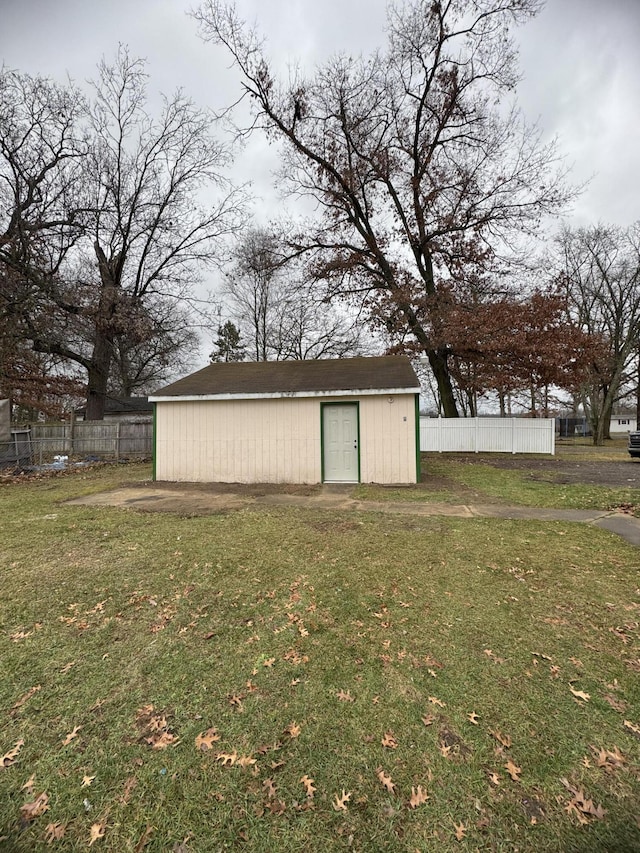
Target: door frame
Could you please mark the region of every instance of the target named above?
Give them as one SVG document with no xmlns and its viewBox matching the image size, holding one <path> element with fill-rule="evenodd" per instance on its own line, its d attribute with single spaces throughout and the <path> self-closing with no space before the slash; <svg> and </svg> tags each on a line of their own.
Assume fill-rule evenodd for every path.
<svg viewBox="0 0 640 853">
<path fill-rule="evenodd" d="M 357 400 L 333 402 L 322 402 L 320 405 L 320 423 L 321 445 L 321 481 L 325 483 L 325 446 L 324 423 L 324 412 L 326 407 L 349 406 L 356 406 L 357 456 L 357 483 L 361 483 L 361 465 L 360 442 L 360 401 L 356 399 Z M 347 483 L 351 481 L 344 481 Z"/>
</svg>

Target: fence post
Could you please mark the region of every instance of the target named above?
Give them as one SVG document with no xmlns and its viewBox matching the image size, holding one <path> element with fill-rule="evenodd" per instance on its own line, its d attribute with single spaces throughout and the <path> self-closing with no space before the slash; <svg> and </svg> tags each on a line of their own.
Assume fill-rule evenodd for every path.
<svg viewBox="0 0 640 853">
<path fill-rule="evenodd" d="M 478 451 L 479 437 L 479 419 L 477 416 L 473 419 L 475 420 L 474 428 L 475 426 L 474 433 L 474 441 L 475 447 L 474 451 L 477 455 Z"/>
<path fill-rule="evenodd" d="M 115 457 L 116 461 L 119 461 L 120 451 L 120 440 L 121 424 L 119 420 L 116 423 L 115 446 Z"/>
<path fill-rule="evenodd" d="M 516 452 L 516 443 L 515 439 L 516 429 L 516 420 L 513 416 L 511 419 L 511 452 L 514 456 Z"/>
<path fill-rule="evenodd" d="M 69 452 L 72 456 L 74 452 L 75 441 L 74 443 L 75 435 L 75 413 L 72 408 L 70 413 L 69 428 Z"/>
</svg>

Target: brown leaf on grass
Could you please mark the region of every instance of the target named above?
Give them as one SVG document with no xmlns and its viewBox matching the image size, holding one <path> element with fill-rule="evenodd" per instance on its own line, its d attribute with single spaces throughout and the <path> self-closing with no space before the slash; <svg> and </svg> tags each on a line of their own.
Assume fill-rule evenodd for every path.
<svg viewBox="0 0 640 853">
<path fill-rule="evenodd" d="M 229 705 L 240 713 L 242 713 L 244 709 L 243 707 L 242 700 L 245 697 L 242 695 L 233 694 L 228 697 Z"/>
<path fill-rule="evenodd" d="M 197 735 L 195 739 L 195 745 L 197 750 L 202 751 L 207 751 L 213 749 L 213 744 L 221 739 L 221 737 L 216 727 L 211 727 Z"/>
<path fill-rule="evenodd" d="M 249 755 L 242 755 L 237 759 L 236 764 L 244 769 L 245 769 L 256 764 L 257 760 Z"/>
<path fill-rule="evenodd" d="M 624 757 L 617 746 L 614 746 L 612 750 L 608 750 L 603 748 L 598 748 L 591 746 L 592 753 L 596 759 L 597 766 L 604 769 L 609 772 L 624 766 L 626 762 Z"/>
<path fill-rule="evenodd" d="M 91 825 L 90 831 L 90 835 L 89 846 L 91 846 L 98 840 L 103 838 L 106 832 L 106 819 L 95 823 Z"/>
<path fill-rule="evenodd" d="M 345 691 L 341 689 L 336 693 L 338 700 L 346 702 L 354 702 L 355 698 L 351 695 L 349 690 Z"/>
<path fill-rule="evenodd" d="M 263 781 L 262 787 L 265 789 L 266 794 L 269 799 L 276 797 L 276 787 L 272 778 L 268 778 Z"/>
<path fill-rule="evenodd" d="M 271 801 L 268 806 L 270 812 L 275 815 L 282 815 L 286 809 L 286 805 L 284 801 L 275 799 Z"/>
<path fill-rule="evenodd" d="M 346 792 L 343 788 L 341 795 L 336 794 L 333 802 L 332 803 L 333 809 L 336 811 L 347 811 L 347 804 L 351 798 L 352 792 Z"/>
<path fill-rule="evenodd" d="M 512 744 L 512 738 L 508 735 L 504 735 L 498 730 L 490 730 L 490 734 L 505 748 L 510 748 Z"/>
<path fill-rule="evenodd" d="M 81 783 L 80 787 L 84 788 L 85 787 L 89 787 L 95 779 L 95 775 L 90 776 L 88 775 L 84 775 L 82 780 Z"/>
<path fill-rule="evenodd" d="M 442 708 L 446 708 L 446 703 L 445 703 L 438 698 L 436 697 L 430 696 L 429 698 L 428 696 L 428 701 L 432 704 Z"/>
<path fill-rule="evenodd" d="M 431 714 L 426 714 L 421 717 L 422 722 L 426 727 L 430 726 L 434 723 L 435 719 L 435 716 Z"/>
<path fill-rule="evenodd" d="M 62 667 L 59 671 L 62 674 L 66 674 L 76 665 L 76 661 L 71 661 Z"/>
<path fill-rule="evenodd" d="M 276 658 L 272 657 L 263 661 L 263 667 L 268 668 L 272 668 L 276 662 Z"/>
<path fill-rule="evenodd" d="M 23 804 L 20 808 L 21 819 L 23 823 L 29 823 L 46 812 L 49 808 L 49 797 L 45 792 L 41 792 L 33 801 Z"/>
<path fill-rule="evenodd" d="M 398 749 L 398 742 L 394 735 L 391 731 L 386 731 L 381 740 L 381 745 L 386 748 L 391 749 Z"/>
<path fill-rule="evenodd" d="M 452 745 L 446 744 L 441 741 L 438 746 L 439 750 L 443 757 L 449 758 L 452 750 Z"/>
<path fill-rule="evenodd" d="M 305 787 L 306 796 L 310 799 L 313 799 L 314 794 L 317 789 L 314 785 L 314 779 L 310 778 L 306 773 L 300 780 L 301 784 Z"/>
<path fill-rule="evenodd" d="M 606 813 L 600 804 L 596 806 L 592 800 L 586 796 L 583 790 L 575 788 L 565 777 L 560 780 L 563 785 L 572 795 L 572 797 L 565 807 L 565 811 L 569 814 L 574 814 L 582 824 L 588 823 L 588 817 L 593 817 L 599 820 L 603 819 Z"/>
<path fill-rule="evenodd" d="M 478 725 L 479 715 L 474 711 L 467 714 L 467 720 L 474 725 Z"/>
<path fill-rule="evenodd" d="M 624 720 L 623 725 L 626 730 L 635 736 L 640 737 L 640 725 L 635 724 L 629 720 Z"/>
<path fill-rule="evenodd" d="M 137 779 L 134 777 L 130 777 L 126 780 L 123 794 L 119 801 L 124 805 L 127 805 L 129 802 L 133 791 L 137 784 Z"/>
<path fill-rule="evenodd" d="M 134 853 L 142 853 L 142 852 L 149 842 L 154 831 L 154 827 L 148 824 L 143 834 L 134 849 Z"/>
<path fill-rule="evenodd" d="M 491 783 L 497 787 L 500 786 L 500 778 L 497 773 L 496 773 L 492 771 L 487 771 L 488 773 L 489 780 Z"/>
<path fill-rule="evenodd" d="M 149 736 L 144 740 L 155 750 L 164 749 L 172 745 L 176 745 L 180 742 L 177 736 L 167 731 L 163 731 L 157 734 Z"/>
<path fill-rule="evenodd" d="M 390 775 L 386 774 L 382 768 L 383 767 L 378 767 L 376 771 L 376 775 L 380 782 L 386 790 L 390 793 L 395 793 L 395 785 L 392 781 Z"/>
<path fill-rule="evenodd" d="M 41 685 L 37 685 L 31 688 L 11 707 L 11 712 L 14 712 L 24 705 L 29 699 L 33 697 L 37 692 L 41 690 Z"/>
<path fill-rule="evenodd" d="M 296 723 L 298 722 L 293 721 L 285 728 L 284 733 L 288 735 L 290 738 L 294 739 L 300 736 L 301 732 L 301 726 Z"/>
<path fill-rule="evenodd" d="M 67 824 L 55 823 L 49 823 L 45 829 L 45 840 L 48 845 L 51 845 L 54 841 L 61 840 L 65 834 Z"/>
<path fill-rule="evenodd" d="M 69 745 L 77 736 L 79 732 L 82 728 L 82 726 L 75 726 L 73 730 L 69 733 L 65 737 L 62 742 L 62 745 L 65 746 Z"/>
<path fill-rule="evenodd" d="M 13 748 L 3 755 L 0 759 L 0 768 L 6 768 L 12 766 L 16 761 L 19 753 L 24 743 L 24 739 L 20 738 L 15 744 Z"/>
<path fill-rule="evenodd" d="M 215 757 L 215 760 L 225 766 L 229 767 L 235 764 L 238 756 L 236 750 L 232 753 L 218 752 Z"/>
<path fill-rule="evenodd" d="M 408 808 L 414 809 L 423 804 L 426 803 L 429 798 L 426 792 L 419 784 L 416 788 L 412 787 L 411 792 L 411 796 L 408 803 Z"/>
<path fill-rule="evenodd" d="M 32 774 L 29 778 L 23 785 L 20 790 L 22 791 L 26 791 L 31 794 L 35 786 L 35 774 Z"/>
<path fill-rule="evenodd" d="M 622 713 L 628 708 L 628 704 L 625 700 L 619 699 L 614 696 L 610 693 L 605 693 L 602 698 L 615 710 Z"/>
<path fill-rule="evenodd" d="M 520 781 L 520 777 L 522 770 L 521 768 L 517 766 L 514 762 L 509 759 L 504 766 L 513 781 L 516 782 Z"/>
<path fill-rule="evenodd" d="M 583 691 L 578 690 L 574 690 L 574 688 L 569 684 L 569 689 L 572 694 L 577 700 L 581 700 L 583 702 L 588 702 L 590 698 L 590 694 Z"/>
<path fill-rule="evenodd" d="M 461 821 L 459 825 L 454 823 L 456 840 L 460 842 L 464 839 L 467 829 Z"/>
</svg>

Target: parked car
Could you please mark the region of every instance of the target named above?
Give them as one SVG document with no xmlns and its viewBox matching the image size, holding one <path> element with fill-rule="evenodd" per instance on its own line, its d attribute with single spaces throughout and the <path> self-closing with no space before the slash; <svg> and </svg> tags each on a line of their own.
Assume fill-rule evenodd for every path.
<svg viewBox="0 0 640 853">
<path fill-rule="evenodd" d="M 640 458 L 640 431 L 633 431 L 629 433 L 628 444 L 628 452 L 632 458 Z"/>
</svg>

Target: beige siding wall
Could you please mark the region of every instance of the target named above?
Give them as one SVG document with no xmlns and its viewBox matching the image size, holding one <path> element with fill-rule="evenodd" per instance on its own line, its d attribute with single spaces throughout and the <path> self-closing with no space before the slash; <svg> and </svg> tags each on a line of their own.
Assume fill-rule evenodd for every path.
<svg viewBox="0 0 640 853">
<path fill-rule="evenodd" d="M 360 449 L 361 481 L 381 483 L 407 483 L 416 482 L 416 445 L 415 400 L 414 395 L 396 395 L 391 398 L 387 396 L 360 398 Z"/>
<path fill-rule="evenodd" d="M 321 483 L 321 402 L 350 402 L 360 399 L 360 421 L 361 481 L 366 482 L 397 483 L 416 482 L 414 399 L 412 395 L 396 395 L 392 404 L 388 397 L 334 398 L 287 398 L 271 400 L 248 400 L 157 403 L 156 426 L 156 476 L 157 480 L 197 482 L 264 482 Z"/>
</svg>

